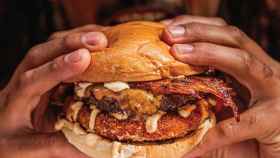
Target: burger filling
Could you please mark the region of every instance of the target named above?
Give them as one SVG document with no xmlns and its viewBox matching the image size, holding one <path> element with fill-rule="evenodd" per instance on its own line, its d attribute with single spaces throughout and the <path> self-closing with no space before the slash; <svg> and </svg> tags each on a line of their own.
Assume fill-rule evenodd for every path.
<svg viewBox="0 0 280 158">
<path fill-rule="evenodd" d="M 75 83 L 74 85 L 61 85 L 53 96 L 53 103 L 59 105 L 63 105 L 63 111 L 60 117 L 65 121 L 73 125 L 71 127 L 82 133 L 81 131 L 92 133 L 96 133 L 109 139 L 123 141 L 154 141 L 165 140 L 182 137 L 196 130 L 203 121 L 208 118 L 212 108 L 221 109 L 224 105 L 232 108 L 237 118 L 237 108 L 232 99 L 233 93 L 222 80 L 216 78 L 206 77 L 187 77 L 178 79 L 167 79 L 155 81 L 130 83 L 120 82 L 114 82 L 101 84 L 84 82 Z M 69 93 L 65 96 L 66 91 Z"/>
</svg>

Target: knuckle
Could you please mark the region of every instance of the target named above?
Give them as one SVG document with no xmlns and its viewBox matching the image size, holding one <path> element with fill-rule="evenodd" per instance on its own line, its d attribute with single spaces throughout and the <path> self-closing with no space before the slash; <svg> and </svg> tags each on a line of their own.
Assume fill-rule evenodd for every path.
<svg viewBox="0 0 280 158">
<path fill-rule="evenodd" d="M 81 43 L 81 35 L 83 34 L 79 33 L 71 33 L 73 34 L 69 34 L 64 36 L 62 42 L 61 40 L 63 48 L 66 49 L 63 51 L 66 51 L 70 49 L 70 50 L 78 48 L 80 48 L 82 44 Z"/>
<path fill-rule="evenodd" d="M 81 28 L 86 29 L 94 29 L 100 27 L 99 25 L 93 24 L 89 24 L 85 25 Z"/>
<path fill-rule="evenodd" d="M 193 37 L 201 37 L 202 34 L 204 29 L 203 25 L 199 23 L 192 22 L 192 23 L 187 24 L 186 27 L 186 34 Z"/>
<path fill-rule="evenodd" d="M 53 72 L 57 72 L 60 68 L 60 64 L 58 60 L 53 60 L 55 61 L 50 62 L 48 66 L 48 72 L 51 72 L 49 73 Z"/>
<path fill-rule="evenodd" d="M 238 44 L 242 44 L 245 38 L 246 38 L 246 34 L 239 29 L 238 27 L 230 25 L 231 26 L 227 26 L 227 28 L 226 28 L 230 35 L 232 35 L 234 38 L 238 43 Z"/>
<path fill-rule="evenodd" d="M 214 60 L 216 59 L 213 53 L 211 52 L 215 52 L 213 50 L 215 49 L 213 45 L 205 43 L 197 43 L 199 44 L 194 44 L 194 46 L 196 51 L 197 57 L 196 56 L 197 60 L 196 58 L 197 61 L 196 62 L 204 64 L 210 64 L 216 61 Z"/>
<path fill-rule="evenodd" d="M 181 15 L 177 16 L 173 19 L 176 21 L 180 21 L 185 19 L 189 17 L 188 15 Z"/>
<path fill-rule="evenodd" d="M 24 90 L 22 91 L 26 90 L 30 83 L 32 83 L 34 80 L 34 74 L 33 76 L 34 72 L 32 71 L 27 71 L 23 73 L 19 78 L 18 86 L 19 90 Z"/>
<path fill-rule="evenodd" d="M 35 46 L 30 49 L 26 57 L 28 61 L 32 62 L 41 51 L 43 49 L 41 49 L 43 44 L 39 44 Z"/>
<path fill-rule="evenodd" d="M 220 136 L 227 138 L 234 138 L 237 133 L 238 135 L 238 131 L 233 122 L 230 123 L 226 122 L 222 122 L 218 125 L 220 126 L 217 126 L 217 130 Z"/>
<path fill-rule="evenodd" d="M 227 24 L 225 20 L 222 18 L 218 17 L 214 17 L 213 20 L 214 20 L 218 23 L 222 25 L 226 25 Z"/>
<path fill-rule="evenodd" d="M 49 40 L 58 39 L 56 38 L 61 38 L 62 35 L 64 31 L 58 31 L 60 32 L 56 32 L 52 33 L 49 37 Z"/>
<path fill-rule="evenodd" d="M 254 59 L 252 55 L 246 52 L 244 52 L 240 54 L 241 58 L 241 62 L 242 62 L 241 64 L 243 65 L 243 69 L 247 74 L 251 74 L 252 72 L 251 73 L 253 66 L 254 68 Z"/>
</svg>

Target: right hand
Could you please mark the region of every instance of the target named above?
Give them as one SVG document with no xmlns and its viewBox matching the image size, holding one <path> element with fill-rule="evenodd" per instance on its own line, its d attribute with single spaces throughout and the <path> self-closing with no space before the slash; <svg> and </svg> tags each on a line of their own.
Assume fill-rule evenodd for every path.
<svg viewBox="0 0 280 158">
<path fill-rule="evenodd" d="M 195 65 L 206 66 L 211 66 L 217 69 L 225 72 L 237 79 L 240 83 L 248 88 L 251 94 L 250 107 L 247 111 L 243 112 L 240 117 L 240 122 L 236 122 L 233 118 L 222 121 L 209 131 L 200 144 L 190 153 L 185 157 L 198 157 L 208 153 L 214 158 L 245 158 L 250 157 L 273 158 L 280 157 L 280 77 L 280 63 L 270 58 L 264 50 L 254 41 L 236 27 L 230 26 L 224 21 L 218 18 L 210 18 L 185 15 L 166 21 L 167 27 L 163 35 L 163 39 L 167 42 L 172 45 L 171 51 L 175 58 L 184 62 Z"/>
<path fill-rule="evenodd" d="M 90 25 L 67 31 L 56 33 L 50 37 L 49 41 L 38 45 L 30 49 L 26 56 L 15 71 L 11 79 L 4 89 L 0 91 L 0 152 L 1 158 L 33 158 L 42 157 L 53 158 L 51 157 L 60 158 L 65 157 L 86 158 L 86 156 L 78 151 L 78 150 L 68 143 L 62 134 L 53 132 L 53 127 L 55 119 L 53 114 L 48 111 L 48 102 L 50 90 L 61 82 L 71 78 L 85 71 L 90 63 L 90 51 L 94 51 L 102 49 L 107 46 L 107 40 L 105 35 L 101 31 L 104 27 L 93 25 Z"/>
</svg>

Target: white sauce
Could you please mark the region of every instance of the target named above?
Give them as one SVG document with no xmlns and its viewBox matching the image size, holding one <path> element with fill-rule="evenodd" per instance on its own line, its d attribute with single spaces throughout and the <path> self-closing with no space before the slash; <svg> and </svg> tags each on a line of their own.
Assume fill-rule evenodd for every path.
<svg viewBox="0 0 280 158">
<path fill-rule="evenodd" d="M 70 122 L 64 119 L 62 119 L 58 120 L 55 124 L 55 130 L 59 131 L 60 130 L 64 128 L 65 127 L 69 129 L 73 129 L 74 125 Z"/>
<path fill-rule="evenodd" d="M 128 84 L 124 82 L 118 81 L 114 82 L 104 83 L 104 87 L 111 90 L 115 92 L 117 92 L 121 91 L 125 89 L 129 89 L 130 88 Z"/>
<path fill-rule="evenodd" d="M 112 158 L 129 158 L 134 155 L 137 151 L 135 146 L 133 145 L 123 145 L 119 142 L 113 142 L 112 151 Z"/>
<path fill-rule="evenodd" d="M 152 133 L 156 131 L 158 126 L 158 120 L 166 113 L 164 112 L 161 111 L 157 112 L 158 113 L 151 115 L 153 116 L 149 116 L 146 120 L 146 125 L 145 123 L 146 127 L 146 131 L 149 133 Z"/>
<path fill-rule="evenodd" d="M 97 116 L 100 111 L 100 110 L 95 107 L 96 106 L 91 106 L 92 111 L 91 112 L 89 122 L 89 130 L 93 131 L 94 130 L 95 122 Z"/>
<path fill-rule="evenodd" d="M 76 102 L 71 105 L 70 104 L 70 109 L 69 109 L 70 111 L 71 112 L 67 113 L 67 119 L 72 121 L 75 122 L 76 122 L 78 115 L 78 114 L 80 110 L 83 105 L 83 102 L 79 101 L 77 102 Z"/>
<path fill-rule="evenodd" d="M 186 106 L 185 106 L 178 110 L 179 115 L 185 118 L 188 118 L 186 117 L 190 116 L 191 113 L 194 109 L 195 111 L 196 106 L 194 105 L 188 105 Z"/>
<path fill-rule="evenodd" d="M 75 92 L 78 97 L 84 97 L 85 96 L 85 92 L 87 88 L 88 87 L 92 85 L 92 83 L 86 82 L 79 82 L 81 83 L 77 83 L 75 86 Z"/>
<path fill-rule="evenodd" d="M 87 134 L 86 139 L 86 144 L 92 147 L 94 147 L 98 141 L 99 139 L 100 141 L 101 137 L 95 134 Z"/>
<path fill-rule="evenodd" d="M 78 135 L 83 135 L 87 134 L 85 130 L 82 129 L 78 123 L 75 123 L 73 128 L 73 132 Z"/>
</svg>

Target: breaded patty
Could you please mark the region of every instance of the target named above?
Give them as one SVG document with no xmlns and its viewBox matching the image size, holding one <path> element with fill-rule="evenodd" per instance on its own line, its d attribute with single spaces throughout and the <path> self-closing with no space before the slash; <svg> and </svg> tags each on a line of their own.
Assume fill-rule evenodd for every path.
<svg viewBox="0 0 280 158">
<path fill-rule="evenodd" d="M 168 113 L 164 115 L 159 119 L 158 123 L 158 127 L 156 131 L 152 133 L 147 133 L 145 126 L 145 119 L 135 119 L 119 120 L 111 116 L 107 113 L 100 113 L 96 118 L 95 123 L 95 127 L 94 129 L 97 134 L 109 139 L 113 140 L 126 141 L 140 142 L 147 141 L 158 141 L 165 140 L 182 137 L 197 129 L 200 123 L 201 119 L 201 114 L 199 108 L 192 112 L 190 116 L 186 118 L 184 118 L 175 113 Z M 79 111 L 78 121 L 84 129 L 89 129 L 89 124 L 90 110 L 88 107 L 84 107 Z"/>
</svg>

